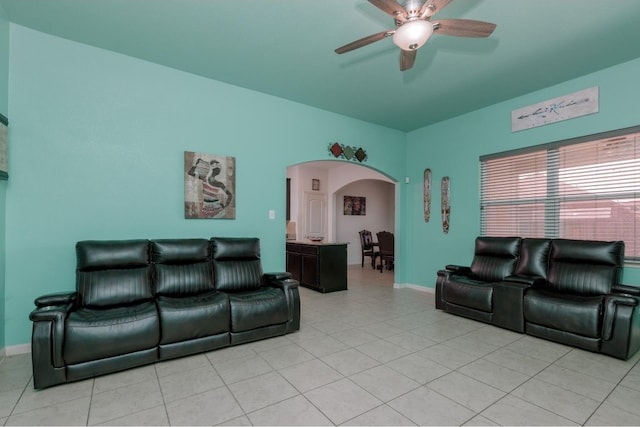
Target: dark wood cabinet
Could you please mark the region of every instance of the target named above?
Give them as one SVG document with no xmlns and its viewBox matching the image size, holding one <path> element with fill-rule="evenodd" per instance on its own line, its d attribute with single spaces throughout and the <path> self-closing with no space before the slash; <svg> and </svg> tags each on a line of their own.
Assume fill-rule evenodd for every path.
<svg viewBox="0 0 640 427">
<path fill-rule="evenodd" d="M 287 242 L 286 247 L 286 270 L 291 273 L 293 278 L 299 281 L 300 285 L 319 291 L 323 293 L 343 290 L 347 290 L 347 246 L 343 243 L 334 244 L 328 243 L 309 244 L 298 242 Z"/>
</svg>

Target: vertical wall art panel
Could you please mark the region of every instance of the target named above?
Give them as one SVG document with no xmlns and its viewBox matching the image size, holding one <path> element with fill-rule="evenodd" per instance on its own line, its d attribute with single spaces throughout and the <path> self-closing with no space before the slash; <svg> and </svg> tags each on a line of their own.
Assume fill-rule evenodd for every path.
<svg viewBox="0 0 640 427">
<path fill-rule="evenodd" d="M 207 219 L 211 218 L 228 219 L 235 219 L 235 158 L 184 151 L 184 159 L 185 199 L 184 203 L 186 219 Z"/>
<path fill-rule="evenodd" d="M 429 222 L 430 218 L 431 196 L 431 170 L 428 168 L 424 170 L 424 217 L 425 222 Z"/>
<path fill-rule="evenodd" d="M 8 180 L 8 119 L 4 115 L 0 114 L 0 180 Z"/>
<path fill-rule="evenodd" d="M 450 220 L 450 179 L 447 175 L 441 179 L 441 201 L 442 221 L 443 233 L 446 234 L 449 232 Z"/>
</svg>

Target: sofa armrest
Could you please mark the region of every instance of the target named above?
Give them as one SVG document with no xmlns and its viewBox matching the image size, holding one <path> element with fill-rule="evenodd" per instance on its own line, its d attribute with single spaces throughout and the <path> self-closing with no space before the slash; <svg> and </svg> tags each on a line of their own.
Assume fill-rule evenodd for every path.
<svg viewBox="0 0 640 427">
<path fill-rule="evenodd" d="M 289 314 L 289 319 L 287 327 L 287 333 L 299 330 L 300 326 L 300 307 L 299 284 L 298 280 L 291 279 L 291 274 L 286 272 L 280 273 L 266 273 L 263 275 L 263 279 L 266 286 L 276 287 L 282 289 L 286 297 Z"/>
<path fill-rule="evenodd" d="M 470 267 L 466 266 L 454 265 L 446 265 L 445 269 L 455 274 L 462 275 L 468 275 L 472 272 L 471 271 Z"/>
<path fill-rule="evenodd" d="M 640 289 L 639 287 L 621 284 L 618 284 L 613 286 L 612 291 L 613 294 L 624 294 L 636 296 L 640 297 Z"/>
<path fill-rule="evenodd" d="M 44 295 L 39 297 L 34 300 L 34 304 L 39 308 L 43 307 L 52 306 L 66 305 L 71 303 L 75 304 L 78 295 L 76 291 L 70 292 L 50 294 Z"/>
<path fill-rule="evenodd" d="M 32 353 L 37 354 L 46 354 L 52 365 L 58 368 L 64 366 L 62 350 L 64 339 L 64 334 L 65 320 L 74 305 L 70 303 L 65 305 L 60 305 L 40 307 L 33 310 L 29 316 L 30 320 L 34 322 L 32 338 Z"/>
<path fill-rule="evenodd" d="M 606 341 L 611 339 L 613 332 L 615 323 L 618 316 L 618 306 L 636 307 L 640 304 L 640 300 L 636 297 L 626 294 L 614 295 L 610 294 L 605 296 L 604 305 L 604 315 L 602 328 L 602 338 Z"/>
</svg>

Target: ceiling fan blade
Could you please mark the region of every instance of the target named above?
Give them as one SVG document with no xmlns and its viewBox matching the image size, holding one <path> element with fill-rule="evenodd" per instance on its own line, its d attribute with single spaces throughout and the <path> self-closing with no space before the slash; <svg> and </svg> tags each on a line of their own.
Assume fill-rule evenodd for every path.
<svg viewBox="0 0 640 427">
<path fill-rule="evenodd" d="M 367 0 L 372 4 L 389 15 L 398 20 L 402 22 L 406 21 L 407 17 L 407 13 L 403 6 L 399 4 L 396 0 Z"/>
<path fill-rule="evenodd" d="M 405 71 L 413 67 L 415 60 L 417 52 L 417 50 L 413 50 L 409 51 L 405 50 L 401 50 L 400 59 L 400 71 Z"/>
<path fill-rule="evenodd" d="M 448 5 L 452 0 L 427 0 L 423 5 L 419 11 L 419 15 L 421 19 L 432 16 Z"/>
<path fill-rule="evenodd" d="M 335 50 L 336 53 L 341 54 L 351 51 L 375 42 L 383 39 L 391 35 L 396 31 L 393 30 L 389 30 L 367 36 L 347 44 L 336 49 Z"/>
<path fill-rule="evenodd" d="M 446 35 L 464 37 L 486 37 L 490 36 L 496 27 L 496 24 L 481 21 L 462 19 L 445 19 L 433 22 L 434 28 L 434 33 Z"/>
</svg>

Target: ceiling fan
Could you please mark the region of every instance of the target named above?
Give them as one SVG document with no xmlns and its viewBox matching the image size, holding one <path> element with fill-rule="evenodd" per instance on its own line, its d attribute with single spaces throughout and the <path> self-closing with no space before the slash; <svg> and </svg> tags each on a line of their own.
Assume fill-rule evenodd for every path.
<svg viewBox="0 0 640 427">
<path fill-rule="evenodd" d="M 395 19 L 396 28 L 370 35 L 335 49 L 335 53 L 342 54 L 354 50 L 391 36 L 394 43 L 401 49 L 400 60 L 400 70 L 404 71 L 412 68 L 416 57 L 417 50 L 424 45 L 433 33 L 463 37 L 489 37 L 495 29 L 495 24 L 481 21 L 462 19 L 453 19 L 431 20 L 432 16 L 449 4 L 453 0 L 407 0 L 403 6 L 396 0 L 367 0 L 372 4 Z"/>
</svg>

